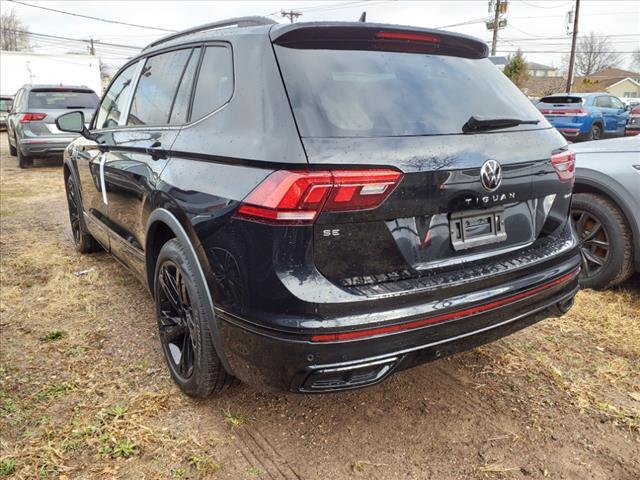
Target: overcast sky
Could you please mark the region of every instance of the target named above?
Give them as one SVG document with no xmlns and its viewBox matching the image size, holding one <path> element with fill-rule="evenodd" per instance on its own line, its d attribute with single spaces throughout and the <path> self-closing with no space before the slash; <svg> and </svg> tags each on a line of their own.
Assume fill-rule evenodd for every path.
<svg viewBox="0 0 640 480">
<path fill-rule="evenodd" d="M 43 1 L 26 0 L 24 3 L 80 14 L 170 30 L 178 30 L 205 23 L 232 17 L 248 15 L 265 15 L 281 22 L 289 22 L 278 14 L 282 9 L 302 12 L 301 21 L 336 20 L 357 20 L 363 10 L 367 12 L 367 21 L 445 29 L 472 35 L 489 42 L 492 36 L 483 22 L 488 16 L 488 0 L 410 1 L 398 0 L 272 1 Z M 566 16 L 576 0 L 509 0 L 508 27 L 499 31 L 498 55 L 507 55 L 519 47 L 524 51 L 528 60 L 560 67 L 563 57 L 570 48 L 570 37 L 566 32 Z M 138 51 L 123 46 L 142 47 L 154 39 L 167 34 L 167 32 L 107 23 L 44 10 L 4 0 L 0 0 L 1 11 L 13 10 L 33 33 L 81 39 L 92 37 L 96 40 L 117 45 L 98 47 L 98 52 L 106 63 L 117 66 Z M 640 46 L 640 0 L 581 0 L 579 32 L 610 36 L 612 48 L 622 53 L 624 60 L 623 66 L 629 66 L 630 52 Z M 87 51 L 82 43 L 42 37 L 36 41 L 35 52 L 58 53 L 68 51 Z"/>
</svg>

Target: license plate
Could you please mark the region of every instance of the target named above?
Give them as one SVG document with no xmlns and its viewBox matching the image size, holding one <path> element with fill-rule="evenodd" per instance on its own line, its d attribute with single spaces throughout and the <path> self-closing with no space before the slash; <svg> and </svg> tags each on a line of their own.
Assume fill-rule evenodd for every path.
<svg viewBox="0 0 640 480">
<path fill-rule="evenodd" d="M 450 221 L 450 233 L 452 244 L 454 250 L 463 250 L 487 244 L 499 243 L 506 240 L 507 236 L 504 223 L 504 208 L 495 208 L 493 209 L 478 211 L 458 212 L 451 214 Z"/>
</svg>

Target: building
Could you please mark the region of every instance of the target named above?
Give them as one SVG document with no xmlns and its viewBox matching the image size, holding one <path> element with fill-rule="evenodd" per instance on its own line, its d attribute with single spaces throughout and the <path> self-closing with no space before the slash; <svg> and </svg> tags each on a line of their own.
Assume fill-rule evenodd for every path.
<svg viewBox="0 0 640 480">
<path fill-rule="evenodd" d="M 534 62 L 527 62 L 528 70 L 530 77 L 558 77 L 558 69 L 555 67 L 545 65 Z"/>
<path fill-rule="evenodd" d="M 605 91 L 620 98 L 640 98 L 640 73 L 616 68 L 609 68 L 588 76 L 574 78 L 574 90 L 580 92 Z"/>
</svg>

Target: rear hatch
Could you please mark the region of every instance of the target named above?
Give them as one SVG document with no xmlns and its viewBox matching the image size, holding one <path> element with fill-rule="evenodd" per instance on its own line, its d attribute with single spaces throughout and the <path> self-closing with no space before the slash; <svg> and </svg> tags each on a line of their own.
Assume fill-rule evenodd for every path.
<svg viewBox="0 0 640 480">
<path fill-rule="evenodd" d="M 582 106 L 583 102 L 583 98 L 576 95 L 553 95 L 541 98 L 537 106 L 540 111 L 547 119 L 550 123 L 557 127 L 567 126 L 569 128 L 579 125 L 582 119 L 589 114 Z"/>
<path fill-rule="evenodd" d="M 344 186 L 330 197 L 314 223 L 313 261 L 324 276 L 341 285 L 367 284 L 426 274 L 443 269 L 460 269 L 463 264 L 490 259 L 531 244 L 563 224 L 567 215 L 570 180 L 561 181 L 551 162 L 552 154 L 561 154 L 566 143 L 524 95 L 486 58 L 486 45 L 474 39 L 421 30 L 396 30 L 378 26 L 311 26 L 278 30 L 272 35 L 276 54 L 311 169 L 333 172 L 334 182 Z M 470 119 L 507 121 L 502 128 L 469 128 Z M 344 207 L 336 206 L 341 197 Z"/>
<path fill-rule="evenodd" d="M 99 98 L 92 90 L 84 88 L 52 87 L 35 88 L 30 91 L 27 106 L 29 118 L 28 116 L 23 123 L 27 123 L 31 134 L 37 136 L 56 136 L 69 137 L 69 133 L 61 132 L 56 126 L 55 121 L 59 115 L 73 111 L 82 111 L 88 124 L 99 102 Z"/>
</svg>

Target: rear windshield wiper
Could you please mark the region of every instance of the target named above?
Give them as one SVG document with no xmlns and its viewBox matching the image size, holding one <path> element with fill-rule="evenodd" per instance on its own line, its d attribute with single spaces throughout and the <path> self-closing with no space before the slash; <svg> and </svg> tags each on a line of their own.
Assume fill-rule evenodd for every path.
<svg viewBox="0 0 640 480">
<path fill-rule="evenodd" d="M 525 124 L 538 124 L 540 120 L 525 120 L 513 118 L 488 117 L 476 116 L 471 116 L 467 122 L 462 127 L 463 133 L 468 133 L 492 130 L 512 127 Z"/>
<path fill-rule="evenodd" d="M 89 107 L 84 106 L 72 106 L 70 105 L 65 107 L 68 109 L 85 109 Z"/>
</svg>

